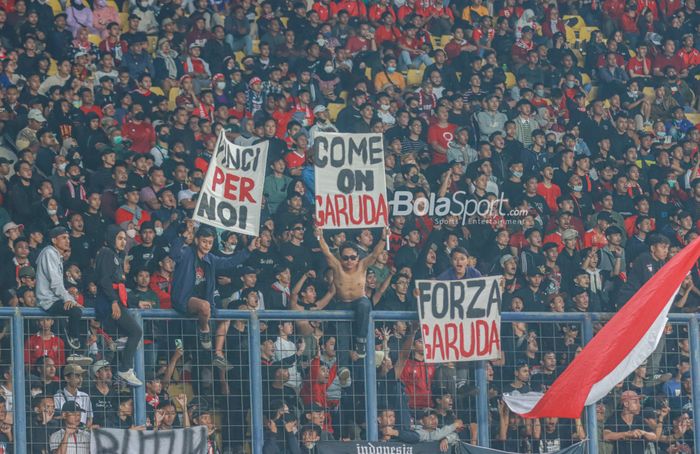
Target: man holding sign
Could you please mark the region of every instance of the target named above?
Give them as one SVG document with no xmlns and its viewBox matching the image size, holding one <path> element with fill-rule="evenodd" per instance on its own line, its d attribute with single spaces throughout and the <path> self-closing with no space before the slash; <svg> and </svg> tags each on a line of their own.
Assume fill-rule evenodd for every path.
<svg viewBox="0 0 700 454">
<path fill-rule="evenodd" d="M 353 333 L 355 333 L 355 352 L 361 357 L 365 357 L 368 331 L 369 314 L 372 305 L 365 293 L 366 274 L 368 267 L 373 265 L 386 246 L 385 240 L 389 230 L 385 227 L 381 238 L 370 255 L 361 260 L 359 258 L 359 249 L 354 243 L 346 242 L 339 247 L 340 260 L 331 252 L 320 229 L 316 227 L 315 234 L 319 241 L 321 250 L 333 272 L 333 280 L 339 301 L 351 304 L 354 311 Z"/>
</svg>

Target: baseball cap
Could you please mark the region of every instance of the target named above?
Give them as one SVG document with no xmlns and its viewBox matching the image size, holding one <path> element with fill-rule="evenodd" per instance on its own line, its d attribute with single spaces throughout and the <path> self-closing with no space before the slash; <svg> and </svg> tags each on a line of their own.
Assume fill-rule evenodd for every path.
<svg viewBox="0 0 700 454">
<path fill-rule="evenodd" d="M 0 165 L 5 164 L 12 164 L 15 162 L 12 160 L 8 159 L 4 157 L 0 157 Z"/>
<path fill-rule="evenodd" d="M 19 278 L 28 277 L 32 278 L 36 277 L 35 269 L 31 266 L 24 266 L 19 269 L 18 276 Z"/>
<path fill-rule="evenodd" d="M 241 276 L 251 274 L 257 274 L 257 272 L 253 267 L 249 266 L 246 266 L 242 268 L 241 272 Z"/>
<path fill-rule="evenodd" d="M 513 255 L 509 254 L 504 254 L 499 260 L 500 266 L 503 267 L 508 261 L 516 259 L 515 258 Z"/>
<path fill-rule="evenodd" d="M 21 230 L 25 227 L 24 226 L 23 224 L 17 224 L 14 222 L 9 222 L 3 225 L 3 234 L 7 234 L 8 231 L 16 228 Z"/>
<path fill-rule="evenodd" d="M 256 84 L 258 83 L 262 83 L 262 81 L 260 77 L 253 77 L 249 82 L 249 86 L 251 87 Z"/>
<path fill-rule="evenodd" d="M 27 117 L 28 119 L 37 121 L 42 123 L 47 121 L 40 110 L 38 109 L 31 109 L 28 114 Z"/>
<path fill-rule="evenodd" d="M 80 375 L 86 372 L 87 371 L 80 366 L 81 365 L 75 364 L 69 364 L 64 367 L 63 371 L 63 375 L 66 376 L 72 374 L 76 375 Z"/>
<path fill-rule="evenodd" d="M 562 234 L 562 238 L 563 240 L 567 240 L 574 239 L 578 237 L 578 232 L 574 229 L 566 229 Z"/>
<path fill-rule="evenodd" d="M 524 33 L 528 32 L 532 32 L 534 31 L 532 27 L 530 26 L 526 26 L 522 28 L 521 32 Z"/>
<path fill-rule="evenodd" d="M 67 229 L 62 226 L 58 226 L 53 228 L 49 231 L 49 237 L 52 239 L 64 234 L 68 234 L 69 233 Z"/>
<path fill-rule="evenodd" d="M 90 366 L 90 371 L 92 376 L 96 376 L 97 372 L 102 369 L 106 367 L 110 367 L 110 365 L 109 361 L 105 360 L 99 360 Z"/>
<path fill-rule="evenodd" d="M 61 412 L 84 412 L 84 411 L 76 401 L 66 401 L 61 408 Z"/>
</svg>

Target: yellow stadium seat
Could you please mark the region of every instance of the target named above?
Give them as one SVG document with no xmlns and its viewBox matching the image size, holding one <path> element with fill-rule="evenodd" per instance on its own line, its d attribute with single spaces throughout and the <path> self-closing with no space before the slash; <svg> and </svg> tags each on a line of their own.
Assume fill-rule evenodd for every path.
<svg viewBox="0 0 700 454">
<path fill-rule="evenodd" d="M 447 44 L 452 40 L 453 36 L 451 35 L 442 35 L 441 38 L 441 43 L 443 50 L 446 45 Z"/>
<path fill-rule="evenodd" d="M 346 102 L 349 94 L 347 90 L 342 90 L 338 96 L 338 97 L 342 99 Z"/>
<path fill-rule="evenodd" d="M 407 73 L 407 79 L 406 77 L 407 86 L 416 86 L 421 85 L 423 78 L 424 73 L 424 69 L 409 69 Z"/>
<path fill-rule="evenodd" d="M 172 87 L 169 92 L 168 97 L 168 108 L 171 112 L 172 111 L 176 108 L 176 98 L 180 95 L 180 91 L 179 87 Z"/>
<path fill-rule="evenodd" d="M 515 75 L 511 72 L 507 72 L 505 73 L 506 77 L 506 88 L 510 89 L 516 85 L 516 80 Z"/>
<path fill-rule="evenodd" d="M 128 30 L 128 18 L 129 14 L 125 12 L 120 12 L 119 14 L 121 26 L 122 31 L 125 32 Z"/>
<path fill-rule="evenodd" d="M 159 96 L 164 96 L 164 92 L 163 92 L 162 88 L 161 88 L 157 86 L 152 86 L 151 88 L 151 92 Z"/>
<path fill-rule="evenodd" d="M 577 66 L 582 67 L 583 67 L 585 60 L 582 53 L 577 49 L 573 48 L 575 49 L 571 49 L 573 53 L 576 57 L 577 61 Z"/>
<path fill-rule="evenodd" d="M 686 113 L 686 118 L 694 125 L 700 124 L 700 113 Z"/>
<path fill-rule="evenodd" d="M 260 40 L 258 39 L 252 41 L 252 50 L 253 54 L 258 55 L 260 52 L 259 46 L 260 44 Z"/>
<path fill-rule="evenodd" d="M 644 87 L 643 90 L 644 97 L 649 101 L 653 100 L 655 97 L 655 91 L 653 87 Z"/>
<path fill-rule="evenodd" d="M 88 37 L 88 41 L 91 43 L 96 45 L 98 47 L 101 41 L 101 37 L 99 35 L 93 34 L 89 34 Z"/>
<path fill-rule="evenodd" d="M 345 106 L 345 104 L 335 103 L 330 103 L 327 107 L 329 112 L 329 116 L 331 120 L 332 121 L 336 121 L 337 118 L 339 113 Z"/>
<path fill-rule="evenodd" d="M 152 54 L 154 54 L 156 50 L 158 38 L 157 36 L 149 36 L 147 37 L 148 43 L 148 52 Z"/>
<path fill-rule="evenodd" d="M 63 11 L 63 8 L 59 0 L 49 0 L 48 4 L 52 9 L 55 15 Z"/>
<path fill-rule="evenodd" d="M 280 20 L 282 24 L 285 28 L 287 27 L 288 19 L 288 17 L 280 17 Z"/>
<path fill-rule="evenodd" d="M 115 1 L 113 0 L 107 0 L 106 3 L 108 5 L 114 8 L 115 10 L 115 11 L 119 12 L 119 8 Z"/>
<path fill-rule="evenodd" d="M 49 76 L 55 75 L 57 72 L 57 62 L 54 58 L 50 59 L 50 66 L 47 72 Z"/>
<path fill-rule="evenodd" d="M 583 85 L 586 85 L 591 83 L 591 79 L 589 75 L 586 73 L 582 73 L 582 81 Z"/>
<path fill-rule="evenodd" d="M 581 30 L 587 26 L 584 20 L 581 16 L 573 15 L 567 15 L 562 18 L 565 23 L 568 19 L 573 19 L 573 18 L 577 19 L 577 23 L 571 27 L 573 29 L 577 31 Z"/>
<path fill-rule="evenodd" d="M 365 75 L 368 80 L 372 80 L 372 70 L 370 67 L 366 67 L 365 70 Z"/>
<path fill-rule="evenodd" d="M 235 59 L 236 61 L 240 63 L 245 57 L 245 53 L 242 51 L 238 51 L 234 53 Z"/>
<path fill-rule="evenodd" d="M 586 100 L 589 102 L 596 99 L 598 94 L 598 88 L 597 86 L 593 86 L 586 96 Z"/>
</svg>

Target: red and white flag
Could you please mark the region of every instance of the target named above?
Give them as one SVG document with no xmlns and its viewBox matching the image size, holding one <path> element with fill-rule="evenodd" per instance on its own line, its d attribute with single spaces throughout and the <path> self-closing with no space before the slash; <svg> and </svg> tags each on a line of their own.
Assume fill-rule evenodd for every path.
<svg viewBox="0 0 700 454">
<path fill-rule="evenodd" d="M 700 239 L 696 239 L 677 254 L 648 281 L 640 289 L 598 333 L 584 348 L 544 394 L 531 392 L 523 394 L 504 395 L 504 401 L 513 412 L 529 418 L 557 417 L 564 418 L 579 418 L 585 405 L 590 405 L 605 397 L 616 384 L 620 382 L 645 361 L 656 348 L 664 332 L 668 313 L 681 284 L 700 256 Z"/>
</svg>

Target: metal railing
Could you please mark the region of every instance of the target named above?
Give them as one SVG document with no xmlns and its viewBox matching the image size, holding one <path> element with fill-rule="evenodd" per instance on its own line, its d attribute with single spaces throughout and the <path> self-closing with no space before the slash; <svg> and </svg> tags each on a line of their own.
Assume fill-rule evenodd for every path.
<svg viewBox="0 0 700 454">
<path fill-rule="evenodd" d="M 266 320 L 282 320 L 351 321 L 354 315 L 349 311 L 268 311 L 218 310 L 217 319 L 245 321 L 248 327 L 250 396 L 251 413 L 250 417 L 252 453 L 262 453 L 264 436 L 263 403 L 263 382 L 261 358 L 261 331 L 260 324 Z M 2 307 L 0 311 L 0 320 L 11 320 L 12 369 L 13 385 L 18 398 L 14 399 L 13 412 L 14 425 L 13 429 L 15 452 L 21 454 L 27 453 L 27 408 L 22 393 L 25 388 L 25 364 L 24 351 L 25 331 L 24 322 L 26 317 L 33 318 L 45 316 L 45 312 L 37 308 L 16 308 Z M 502 314 L 502 322 L 525 322 L 536 323 L 555 322 L 578 323 L 582 324 L 582 340 L 585 345 L 593 336 L 594 322 L 609 320 L 612 314 L 544 313 L 507 312 Z M 476 409 L 479 445 L 488 447 L 491 439 L 488 409 L 488 386 L 485 362 L 478 362 L 475 366 L 475 384 L 478 390 L 476 398 Z M 675 323 L 687 323 L 691 356 L 692 392 L 695 397 L 700 395 L 700 314 L 670 314 L 669 321 Z M 377 421 L 377 390 L 375 386 L 366 386 L 366 402 L 367 440 L 376 441 L 379 435 L 377 425 L 369 422 Z M 375 322 L 402 321 L 416 320 L 417 314 L 413 312 L 393 312 L 377 311 L 371 313 L 369 323 L 370 333 L 374 332 Z M 585 429 L 589 439 L 589 454 L 598 454 L 597 423 L 595 405 L 586 407 Z M 166 319 L 179 320 L 184 318 L 173 310 L 131 310 L 138 323 L 142 325 L 144 319 L 162 320 Z M 139 388 L 134 393 L 134 423 L 139 426 L 146 423 L 146 398 L 144 388 Z M 364 380 L 367 385 L 376 383 L 375 355 L 367 354 L 364 359 Z M 139 346 L 135 359 L 135 374 L 145 382 L 144 351 L 142 342 Z M 695 446 L 700 446 L 700 417 L 695 416 L 694 421 Z M 700 399 L 693 399 L 693 413 L 700 416 Z M 94 318 L 94 309 L 84 309 L 84 317 Z"/>
</svg>

